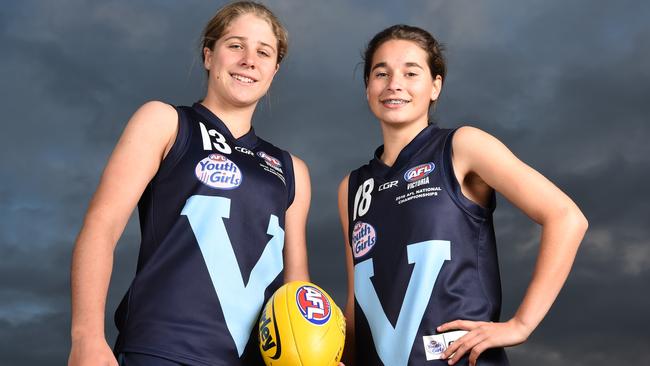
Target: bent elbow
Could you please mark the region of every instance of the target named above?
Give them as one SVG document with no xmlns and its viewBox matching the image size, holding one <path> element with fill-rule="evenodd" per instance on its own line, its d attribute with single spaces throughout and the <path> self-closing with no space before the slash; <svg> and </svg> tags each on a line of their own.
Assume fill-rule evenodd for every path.
<svg viewBox="0 0 650 366">
<path fill-rule="evenodd" d="M 579 231 L 584 232 L 588 229 L 588 221 L 582 211 L 575 202 L 571 202 L 565 209 L 566 216 L 570 219 L 572 223 Z"/>
<path fill-rule="evenodd" d="M 549 220 L 549 222 L 554 222 L 558 225 L 562 226 L 568 232 L 574 233 L 582 238 L 588 229 L 588 220 L 576 204 L 570 203 L 558 209 L 555 213 Z"/>
<path fill-rule="evenodd" d="M 570 221 L 576 233 L 579 237 L 581 241 L 585 234 L 588 228 L 589 224 L 587 219 L 580 209 L 576 205 L 572 211 L 570 217 Z"/>
<path fill-rule="evenodd" d="M 589 223 L 586 217 L 581 213 L 580 212 L 581 221 L 580 221 L 582 229 L 586 232 L 589 226 Z"/>
</svg>

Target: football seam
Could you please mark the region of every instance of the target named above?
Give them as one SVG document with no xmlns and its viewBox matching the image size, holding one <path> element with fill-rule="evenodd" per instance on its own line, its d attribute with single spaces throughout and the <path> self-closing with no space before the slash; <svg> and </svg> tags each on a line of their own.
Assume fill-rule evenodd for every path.
<svg viewBox="0 0 650 366">
<path fill-rule="evenodd" d="M 273 296 L 271 305 L 272 313 L 273 324 L 277 341 L 277 346 L 276 354 L 270 358 L 276 360 L 278 359 L 282 356 L 281 341 L 277 323 L 277 319 L 275 313 L 275 296 Z"/>
<path fill-rule="evenodd" d="M 302 356 L 298 347 L 296 335 L 294 332 L 293 320 L 289 311 L 289 307 L 291 303 L 296 301 L 295 296 L 295 289 L 291 291 L 285 291 L 286 295 L 285 304 L 286 304 L 285 309 L 286 309 L 288 322 L 290 326 L 293 342 L 294 348 L 296 351 L 300 365 L 296 366 L 304 366 L 305 364 L 302 359 Z M 289 302 L 289 295 L 292 294 L 291 298 L 291 302 Z"/>
</svg>

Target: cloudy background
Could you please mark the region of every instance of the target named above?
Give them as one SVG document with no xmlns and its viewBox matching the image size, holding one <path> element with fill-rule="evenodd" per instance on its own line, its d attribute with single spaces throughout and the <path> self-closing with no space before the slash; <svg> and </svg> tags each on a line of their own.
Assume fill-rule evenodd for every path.
<svg viewBox="0 0 650 366">
<path fill-rule="evenodd" d="M 309 227 L 310 266 L 313 280 L 329 290 L 340 305 L 346 301 L 344 263 L 335 199 L 337 184 L 348 171 L 367 161 L 381 140 L 380 129 L 365 105 L 360 54 L 371 35 L 387 26 L 402 22 L 426 28 L 447 46 L 449 72 L 435 118 L 444 128 L 466 122 L 490 132 L 575 199 L 591 223 L 569 280 L 550 313 L 526 344 L 508 350 L 514 365 L 580 365 L 647 364 L 650 360 L 650 285 L 650 195 L 647 188 L 650 171 L 650 25 L 650 2 L 640 1 L 523 1 L 341 1 L 270 0 L 266 2 L 284 21 L 291 35 L 290 50 L 268 97 L 262 101 L 254 122 L 257 133 L 303 158 L 311 168 L 313 196 Z M 152 99 L 187 105 L 203 96 L 204 84 L 197 45 L 201 28 L 222 2 L 189 0 L 86 1 L 78 0 L 38 1 L 5 1 L 0 12 L 0 84 L 1 102 L 0 149 L 0 365 L 62 365 L 69 351 L 69 265 L 73 243 L 105 163 L 128 118 L 140 104 Z M 496 219 L 504 298 L 503 319 L 513 315 L 530 278 L 541 230 L 500 196 Z M 113 312 L 134 274 L 139 240 L 137 216 L 133 217 L 119 243 L 107 307 L 107 337 L 112 344 L 116 334 L 112 321 Z"/>
</svg>

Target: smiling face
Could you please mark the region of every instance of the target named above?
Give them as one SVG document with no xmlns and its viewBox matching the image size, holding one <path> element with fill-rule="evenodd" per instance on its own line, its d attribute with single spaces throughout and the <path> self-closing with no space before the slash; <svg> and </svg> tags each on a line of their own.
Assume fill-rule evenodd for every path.
<svg viewBox="0 0 650 366">
<path fill-rule="evenodd" d="M 438 74 L 434 80 L 431 75 L 427 60 L 427 53 L 414 42 L 405 40 L 389 40 L 378 47 L 372 58 L 371 67 L 366 90 L 369 106 L 374 115 L 383 123 L 392 124 L 427 123 L 430 102 L 437 100 L 442 84 L 442 79 Z"/>
<path fill-rule="evenodd" d="M 222 104 L 238 108 L 254 106 L 257 102 L 267 91 L 278 68 L 277 59 L 277 49 L 278 41 L 269 23 L 263 19 L 253 14 L 244 14 L 233 20 L 221 38 L 215 42 L 214 49 L 204 48 L 204 67 L 209 71 L 208 82 L 208 93 L 212 92 Z"/>
</svg>

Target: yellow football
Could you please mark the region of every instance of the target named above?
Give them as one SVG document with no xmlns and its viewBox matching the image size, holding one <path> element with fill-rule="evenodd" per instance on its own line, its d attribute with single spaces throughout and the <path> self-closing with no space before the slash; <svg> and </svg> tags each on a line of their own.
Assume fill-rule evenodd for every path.
<svg viewBox="0 0 650 366">
<path fill-rule="evenodd" d="M 314 284 L 302 281 L 294 281 L 281 286 L 268 301 L 262 312 L 258 325 L 260 349 L 264 360 L 267 366 L 338 366 L 343 351 L 345 336 L 345 319 L 340 309 L 326 292 Z"/>
</svg>

